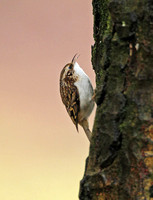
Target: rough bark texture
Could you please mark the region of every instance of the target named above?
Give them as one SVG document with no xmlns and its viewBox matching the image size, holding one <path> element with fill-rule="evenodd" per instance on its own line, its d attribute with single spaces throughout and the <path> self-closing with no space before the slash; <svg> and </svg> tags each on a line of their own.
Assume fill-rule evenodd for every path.
<svg viewBox="0 0 153 200">
<path fill-rule="evenodd" d="M 80 191 L 79 196 L 80 200 L 133 200 L 152 199 L 153 195 L 153 0 L 93 0 L 94 30 L 94 35 L 95 43 L 92 49 L 92 61 L 96 76 L 96 98 L 97 108 L 93 130 L 93 137 L 91 142 L 89 156 L 86 162 L 86 167 L 84 176 L 80 183 Z"/>
</svg>

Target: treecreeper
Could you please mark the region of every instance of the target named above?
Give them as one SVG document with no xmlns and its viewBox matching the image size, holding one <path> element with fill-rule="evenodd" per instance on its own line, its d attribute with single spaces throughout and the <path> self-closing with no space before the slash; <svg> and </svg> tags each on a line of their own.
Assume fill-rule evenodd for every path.
<svg viewBox="0 0 153 200">
<path fill-rule="evenodd" d="M 94 99 L 93 101 L 94 91 L 91 82 L 88 76 L 87 75 L 79 65 L 76 61 L 78 57 L 76 53 L 75 55 L 70 63 L 66 64 L 62 70 L 60 76 L 60 92 L 62 101 L 65 106 L 68 113 L 71 119 L 75 125 L 78 132 L 78 124 L 82 126 L 89 140 L 90 142 L 91 140 L 92 134 L 90 130 L 89 129 L 88 118 L 90 115 L 94 107 Z"/>
</svg>

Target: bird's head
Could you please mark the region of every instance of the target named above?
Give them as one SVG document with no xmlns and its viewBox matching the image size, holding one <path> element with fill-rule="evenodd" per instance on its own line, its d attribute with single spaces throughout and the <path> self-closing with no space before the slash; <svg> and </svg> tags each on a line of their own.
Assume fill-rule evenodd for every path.
<svg viewBox="0 0 153 200">
<path fill-rule="evenodd" d="M 76 53 L 71 62 L 71 63 L 66 64 L 63 69 L 60 76 L 60 80 L 67 82 L 75 82 L 77 78 L 77 76 L 75 72 L 74 65 L 75 67 L 76 60 L 79 56 L 78 57 Z"/>
</svg>

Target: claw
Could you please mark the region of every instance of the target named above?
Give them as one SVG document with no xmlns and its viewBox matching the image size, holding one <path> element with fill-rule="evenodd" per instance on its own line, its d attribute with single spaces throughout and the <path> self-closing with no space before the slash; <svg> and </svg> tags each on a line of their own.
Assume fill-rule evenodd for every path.
<svg viewBox="0 0 153 200">
<path fill-rule="evenodd" d="M 95 89 L 92 97 L 92 100 L 95 101 L 96 96 L 96 92 Z"/>
</svg>

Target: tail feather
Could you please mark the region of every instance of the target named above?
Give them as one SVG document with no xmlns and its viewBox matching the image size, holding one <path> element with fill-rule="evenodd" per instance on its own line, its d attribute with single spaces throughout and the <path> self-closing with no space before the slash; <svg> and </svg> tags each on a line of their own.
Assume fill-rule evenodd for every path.
<svg viewBox="0 0 153 200">
<path fill-rule="evenodd" d="M 86 134 L 86 135 L 90 142 L 91 142 L 92 134 L 91 130 L 90 132 L 88 121 L 85 119 L 79 123 L 83 128 Z"/>
</svg>

